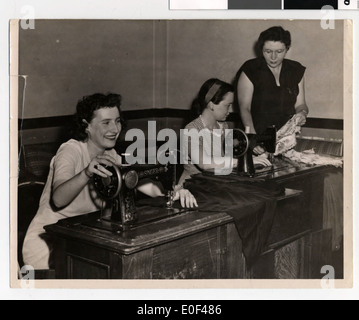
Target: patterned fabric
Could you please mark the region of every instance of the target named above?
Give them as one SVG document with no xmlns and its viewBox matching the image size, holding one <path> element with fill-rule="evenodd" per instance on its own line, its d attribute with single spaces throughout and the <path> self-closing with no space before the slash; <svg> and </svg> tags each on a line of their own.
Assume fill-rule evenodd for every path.
<svg viewBox="0 0 359 320">
<path fill-rule="evenodd" d="M 314 150 L 307 150 L 302 152 L 298 152 L 294 150 L 291 150 L 283 154 L 284 157 L 298 163 L 302 163 L 310 165 L 329 166 L 333 166 L 337 168 L 341 168 L 343 165 L 343 159 L 338 157 L 327 156 L 321 155 L 316 154 Z"/>
<path fill-rule="evenodd" d="M 296 138 L 297 133 L 301 132 L 301 128 L 298 124 L 299 118 L 295 116 L 293 116 L 277 133 L 277 140 L 276 151 L 275 155 L 277 155 L 282 154 L 295 147 L 297 143 Z"/>
</svg>

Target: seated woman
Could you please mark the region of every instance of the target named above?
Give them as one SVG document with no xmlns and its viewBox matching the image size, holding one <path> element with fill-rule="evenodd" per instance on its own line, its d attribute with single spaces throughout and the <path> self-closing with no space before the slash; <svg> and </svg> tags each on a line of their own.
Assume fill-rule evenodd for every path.
<svg viewBox="0 0 359 320">
<path fill-rule="evenodd" d="M 121 104 L 121 96 L 117 94 L 96 94 L 82 98 L 77 105 L 76 121 L 77 127 L 76 137 L 61 145 L 57 153 L 50 163 L 50 170 L 37 213 L 30 225 L 25 238 L 23 249 L 23 257 L 25 264 L 37 269 L 49 269 L 50 250 L 43 227 L 47 225 L 56 223 L 62 219 L 86 214 L 100 210 L 103 205 L 103 201 L 99 199 L 92 185 L 92 176 L 96 174 L 105 178 L 113 174 L 104 168 L 106 166 L 121 165 L 121 159 L 114 149 L 117 140 L 122 129 L 122 121 L 120 108 Z M 180 199 L 182 206 L 192 207 L 197 206 L 196 200 L 188 190 L 181 189 L 176 192 L 175 200 Z M 163 196 L 160 190 L 154 183 L 148 183 L 138 187 L 138 190 L 152 197 Z"/>
<path fill-rule="evenodd" d="M 197 97 L 193 102 L 192 109 L 197 118 L 187 125 L 184 129 L 191 130 L 195 130 L 203 133 L 208 132 L 208 135 L 204 134 L 204 138 L 201 138 L 196 141 L 188 138 L 188 145 L 183 146 L 187 151 L 189 163 L 184 165 L 184 171 L 179 182 L 180 186 L 192 176 L 206 170 L 219 168 L 223 168 L 225 164 L 224 161 L 216 161 L 212 148 L 209 149 L 204 147 L 204 140 L 207 136 L 213 142 L 213 137 L 219 132 L 221 132 L 221 148 L 225 138 L 225 131 L 229 126 L 226 120 L 231 110 L 234 98 L 234 90 L 231 85 L 218 79 L 208 79 L 202 86 Z M 272 164 L 264 157 L 257 157 L 253 160 L 255 164 L 260 164 L 264 166 L 269 166 Z M 231 163 L 232 167 L 237 166 L 237 159 L 227 159 L 226 163 Z M 221 150 L 221 156 L 224 160 L 224 150 Z M 199 152 L 192 153 L 191 150 L 198 150 Z"/>
</svg>

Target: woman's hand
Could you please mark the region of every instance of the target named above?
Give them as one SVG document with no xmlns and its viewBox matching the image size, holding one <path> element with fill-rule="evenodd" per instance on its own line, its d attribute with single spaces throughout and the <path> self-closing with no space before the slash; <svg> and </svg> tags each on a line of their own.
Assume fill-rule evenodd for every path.
<svg viewBox="0 0 359 320">
<path fill-rule="evenodd" d="M 307 114 L 304 112 L 300 112 L 296 114 L 294 119 L 295 119 L 296 124 L 299 126 L 304 126 L 306 124 L 307 118 Z"/>
<path fill-rule="evenodd" d="M 253 153 L 257 156 L 258 156 L 262 155 L 266 153 L 266 151 L 263 147 L 259 146 L 258 146 L 253 149 Z"/>
<path fill-rule="evenodd" d="M 189 190 L 185 189 L 181 189 L 177 191 L 176 191 L 174 199 L 174 201 L 179 200 L 180 200 L 181 206 L 184 208 L 191 208 L 198 207 L 197 201 L 196 200 Z"/>
<path fill-rule="evenodd" d="M 272 163 L 268 160 L 268 156 L 267 153 L 265 153 L 261 155 L 256 157 L 253 157 L 253 164 L 256 165 L 260 165 L 264 167 L 268 167 L 272 166 Z"/>
<path fill-rule="evenodd" d="M 84 169 L 86 175 L 90 178 L 95 174 L 96 174 L 104 178 L 106 178 L 110 176 L 112 176 L 112 174 L 110 171 L 106 170 L 104 166 L 111 166 L 111 167 L 115 165 L 116 160 L 112 157 L 110 155 L 104 154 L 105 155 L 100 155 L 91 160 L 91 161 L 87 168 Z"/>
</svg>

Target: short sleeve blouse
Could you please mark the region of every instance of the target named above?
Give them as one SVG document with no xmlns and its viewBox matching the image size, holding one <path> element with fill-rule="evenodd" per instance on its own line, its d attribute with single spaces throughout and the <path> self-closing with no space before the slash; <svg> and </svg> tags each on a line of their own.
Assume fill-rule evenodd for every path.
<svg viewBox="0 0 359 320">
<path fill-rule="evenodd" d="M 240 75 L 243 71 L 252 83 L 254 87 L 251 109 L 254 126 L 258 134 L 262 133 L 267 127 L 275 125 L 279 130 L 295 113 L 295 106 L 299 92 L 299 83 L 302 81 L 306 68 L 296 61 L 285 59 L 283 62 L 280 78 L 280 86 L 277 85 L 274 75 L 270 70 L 264 58 L 258 58 L 247 61 L 240 69 L 239 73 Z"/>
</svg>

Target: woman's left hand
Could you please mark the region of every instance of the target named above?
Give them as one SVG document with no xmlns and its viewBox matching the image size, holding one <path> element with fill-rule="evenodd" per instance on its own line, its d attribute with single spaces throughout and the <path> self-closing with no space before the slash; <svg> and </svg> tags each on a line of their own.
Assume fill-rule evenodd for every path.
<svg viewBox="0 0 359 320">
<path fill-rule="evenodd" d="M 304 126 L 306 123 L 307 119 L 307 115 L 303 112 L 300 112 L 296 114 L 295 119 L 297 125 L 300 126 Z"/>
<path fill-rule="evenodd" d="M 184 208 L 191 208 L 198 207 L 197 201 L 190 191 L 186 189 L 181 189 L 177 191 L 176 192 L 175 196 L 173 201 L 180 200 L 181 206 Z"/>
</svg>

